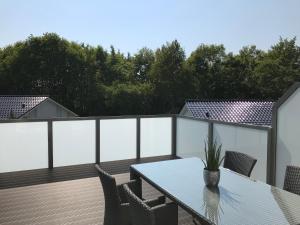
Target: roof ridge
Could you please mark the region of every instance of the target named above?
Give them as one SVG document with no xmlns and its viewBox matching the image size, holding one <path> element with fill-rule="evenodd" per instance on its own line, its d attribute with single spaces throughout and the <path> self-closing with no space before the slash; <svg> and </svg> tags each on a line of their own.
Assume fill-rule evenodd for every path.
<svg viewBox="0 0 300 225">
<path fill-rule="evenodd" d="M 253 99 L 187 99 L 186 98 L 185 103 L 190 102 L 270 102 L 274 103 L 277 101 L 272 100 L 268 99 L 270 100 Z"/>
<path fill-rule="evenodd" d="M 49 95 L 0 95 L 0 97 L 45 97 L 49 98 Z"/>
<path fill-rule="evenodd" d="M 194 117 L 207 119 L 208 118 L 216 120 L 239 123 L 260 124 L 268 126 L 271 126 L 272 114 L 272 110 L 274 106 L 275 102 L 257 101 L 252 101 L 248 100 L 244 101 L 239 100 L 231 101 L 233 100 L 211 101 L 201 101 L 197 100 L 192 102 L 186 102 L 185 106 L 190 113 Z"/>
<path fill-rule="evenodd" d="M 13 113 L 15 118 L 18 118 L 34 108 L 38 105 L 50 99 L 49 97 L 43 96 L 24 96 L 18 95 L 20 96 L 4 95 L 0 95 L 0 118 L 9 118 L 11 112 Z"/>
</svg>

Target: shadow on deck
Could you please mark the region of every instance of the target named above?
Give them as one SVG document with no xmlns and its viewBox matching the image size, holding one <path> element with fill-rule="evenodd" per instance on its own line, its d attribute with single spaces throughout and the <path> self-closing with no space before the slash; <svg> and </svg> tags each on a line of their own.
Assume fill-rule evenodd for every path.
<svg viewBox="0 0 300 225">
<path fill-rule="evenodd" d="M 85 164 L 83 165 L 68 166 L 62 167 L 58 167 L 51 169 L 41 169 L 22 171 L 16 172 L 0 173 L 0 189 L 4 189 L 17 187 L 21 187 L 40 184 L 71 180 L 87 178 L 94 177 L 98 176 L 97 171 L 94 166 L 94 164 Z M 151 157 L 136 159 L 124 160 L 108 162 L 103 162 L 99 165 L 106 171 L 111 174 L 120 174 L 129 172 L 130 165 L 134 164 L 167 160 L 175 159 L 175 157 L 168 155 L 167 156 Z"/>
</svg>

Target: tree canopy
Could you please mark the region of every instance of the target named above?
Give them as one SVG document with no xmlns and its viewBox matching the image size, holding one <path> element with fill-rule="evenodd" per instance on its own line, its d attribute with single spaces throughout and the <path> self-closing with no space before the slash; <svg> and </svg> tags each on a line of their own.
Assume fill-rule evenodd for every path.
<svg viewBox="0 0 300 225">
<path fill-rule="evenodd" d="M 262 51 L 253 46 L 243 47 L 238 54 L 227 53 L 223 45 L 201 45 L 187 57 L 184 50 L 177 40 L 165 44 L 156 50 L 152 50 L 145 47 L 141 49 L 134 55 L 124 54 L 117 50 L 112 46 L 108 51 L 100 46 L 96 47 L 69 41 L 53 33 L 47 33 L 40 37 L 30 36 L 25 40 L 0 49 L 0 95 L 47 95 L 82 116 L 101 115 L 172 113 L 178 113 L 186 99 L 256 99 L 260 100 L 269 99 L 277 100 L 294 81 L 300 81 L 300 48 L 296 43 L 296 38 L 290 39 L 281 39 L 267 51 Z"/>
</svg>

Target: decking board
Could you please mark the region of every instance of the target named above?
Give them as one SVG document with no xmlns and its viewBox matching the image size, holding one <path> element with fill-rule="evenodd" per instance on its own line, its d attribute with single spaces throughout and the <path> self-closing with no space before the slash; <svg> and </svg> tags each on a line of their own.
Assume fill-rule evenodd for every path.
<svg viewBox="0 0 300 225">
<path fill-rule="evenodd" d="M 102 225 L 104 209 L 104 198 L 101 184 L 98 177 L 93 177 L 89 178 L 79 179 L 69 181 L 55 182 L 43 184 L 21 187 L 5 189 L 0 190 L 0 225 Z M 143 181 L 143 197 L 150 199 L 161 194 L 148 184 Z M 179 209 L 179 224 L 184 225 L 193 225 L 191 216 L 181 209 Z M 129 173 L 115 175 L 119 184 L 129 180 Z"/>
</svg>

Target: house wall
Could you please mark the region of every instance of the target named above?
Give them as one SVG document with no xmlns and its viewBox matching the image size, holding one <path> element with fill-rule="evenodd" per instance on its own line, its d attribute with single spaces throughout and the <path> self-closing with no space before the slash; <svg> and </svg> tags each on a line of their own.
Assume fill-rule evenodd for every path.
<svg viewBox="0 0 300 225">
<path fill-rule="evenodd" d="M 277 114 L 277 123 L 276 158 L 276 186 L 282 188 L 283 186 L 286 167 L 287 165 L 291 165 L 300 166 L 300 87 L 279 107 Z"/>
<path fill-rule="evenodd" d="M 192 117 L 192 114 L 187 108 L 185 104 L 184 106 L 180 112 L 179 115 Z"/>
<path fill-rule="evenodd" d="M 46 100 L 40 104 L 31 111 L 23 116 L 22 118 L 31 119 L 45 119 L 49 118 L 66 117 L 74 117 L 74 114 L 73 114 L 65 109 L 59 105 L 49 100 Z"/>
</svg>

